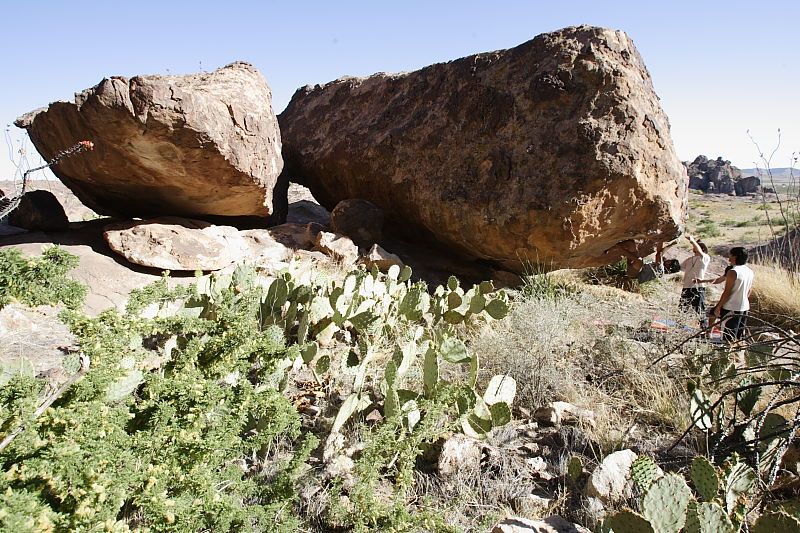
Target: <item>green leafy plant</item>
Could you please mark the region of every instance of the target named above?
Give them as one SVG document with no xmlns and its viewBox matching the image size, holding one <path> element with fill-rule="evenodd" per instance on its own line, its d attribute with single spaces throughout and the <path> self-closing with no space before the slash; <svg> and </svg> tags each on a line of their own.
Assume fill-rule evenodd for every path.
<svg viewBox="0 0 800 533">
<path fill-rule="evenodd" d="M 41 256 L 26 258 L 15 248 L 0 249 L 0 309 L 15 300 L 30 306 L 63 304 L 70 309 L 78 309 L 86 296 L 86 286 L 68 277 L 67 273 L 78 265 L 79 259 L 58 246 L 45 248 Z"/>
</svg>

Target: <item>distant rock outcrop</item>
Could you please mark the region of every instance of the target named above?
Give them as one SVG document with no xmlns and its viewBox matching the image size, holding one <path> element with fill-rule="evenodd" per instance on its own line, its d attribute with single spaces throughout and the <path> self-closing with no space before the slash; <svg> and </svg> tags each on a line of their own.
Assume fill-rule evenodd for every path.
<svg viewBox="0 0 800 533">
<path fill-rule="evenodd" d="M 707 193 L 726 194 L 734 194 L 741 196 L 758 191 L 760 180 L 757 176 L 748 176 L 743 178 L 741 170 L 731 164 L 731 162 L 719 157 L 715 160 L 709 160 L 705 155 L 699 155 L 693 162 L 685 164 L 689 178 L 689 188 Z"/>
<path fill-rule="evenodd" d="M 273 196 L 282 166 L 280 133 L 271 104 L 271 91 L 258 71 L 247 63 L 234 63 L 213 72 L 179 76 L 137 76 L 132 78 L 112 77 L 76 95 L 73 102 L 57 102 L 19 118 L 15 124 L 27 130 L 34 145 L 44 158 L 50 160 L 59 150 L 85 139 L 93 140 L 95 149 L 79 158 L 64 160 L 52 168 L 54 172 L 84 204 L 100 214 L 124 217 L 183 216 L 221 215 L 226 216 L 269 216 L 275 211 L 285 211 L 285 194 Z"/>
<path fill-rule="evenodd" d="M 634 239 L 641 254 L 651 252 L 655 242 L 674 239 L 681 231 L 686 199 L 686 173 L 674 151 L 668 120 L 653 89 L 651 78 L 631 39 L 623 32 L 581 25 L 545 34 L 512 49 L 480 54 L 402 74 L 343 79 L 298 90 L 280 118 L 286 168 L 290 178 L 308 186 L 320 203 L 329 209 L 347 198 L 363 198 L 382 209 L 388 221 L 416 238 L 425 235 L 469 256 L 493 262 L 520 273 L 530 262 L 552 267 L 578 267 L 607 264 L 621 256 L 604 253 L 620 242 Z"/>
</svg>

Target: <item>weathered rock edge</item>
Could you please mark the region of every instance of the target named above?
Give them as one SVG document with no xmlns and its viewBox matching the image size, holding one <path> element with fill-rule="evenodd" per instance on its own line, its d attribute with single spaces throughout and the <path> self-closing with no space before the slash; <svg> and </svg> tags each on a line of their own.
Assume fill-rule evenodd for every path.
<svg viewBox="0 0 800 533">
<path fill-rule="evenodd" d="M 515 48 L 471 56 L 404 74 L 378 74 L 365 78 L 344 78 L 322 85 L 301 87 L 278 118 L 283 136 L 285 171 L 291 178 L 309 187 L 317 200 L 329 209 L 346 198 L 364 198 L 383 208 L 388 220 L 424 233 L 471 256 L 495 261 L 518 273 L 534 262 L 548 268 L 606 265 L 621 256 L 604 252 L 624 240 L 635 239 L 641 255 L 651 252 L 656 241 L 672 239 L 681 233 L 686 201 L 686 171 L 676 155 L 669 132 L 669 124 L 653 88 L 651 78 L 631 39 L 623 32 L 581 25 L 542 35 Z"/>
<path fill-rule="evenodd" d="M 60 150 L 84 139 L 94 141 L 95 151 L 60 162 L 52 170 L 83 203 L 98 213 L 120 217 L 187 216 L 219 215 L 226 216 L 268 216 L 276 210 L 285 209 L 286 199 L 273 194 L 282 166 L 280 133 L 271 103 L 271 90 L 256 68 L 246 63 L 236 62 L 212 72 L 178 76 L 137 76 L 129 79 L 117 76 L 104 79 L 96 86 L 76 94 L 73 102 L 55 102 L 20 117 L 14 124 L 27 130 L 34 145 L 43 157 L 49 160 Z"/>
</svg>

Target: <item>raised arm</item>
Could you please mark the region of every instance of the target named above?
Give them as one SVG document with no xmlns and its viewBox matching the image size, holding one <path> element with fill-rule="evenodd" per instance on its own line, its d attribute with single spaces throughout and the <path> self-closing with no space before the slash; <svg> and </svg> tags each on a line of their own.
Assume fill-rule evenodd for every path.
<svg viewBox="0 0 800 533">
<path fill-rule="evenodd" d="M 685 236 L 686 238 L 690 243 L 692 247 L 692 250 L 694 254 L 699 255 L 703 254 L 703 252 L 696 240 L 695 240 L 693 236 L 686 234 Z"/>
</svg>

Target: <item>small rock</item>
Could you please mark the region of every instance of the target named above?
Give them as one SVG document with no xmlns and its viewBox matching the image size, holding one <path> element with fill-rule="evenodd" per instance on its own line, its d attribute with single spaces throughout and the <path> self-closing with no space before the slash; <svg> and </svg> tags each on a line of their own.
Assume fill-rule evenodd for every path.
<svg viewBox="0 0 800 533">
<path fill-rule="evenodd" d="M 441 476 L 450 476 L 465 470 L 478 470 L 480 467 L 481 455 L 481 442 L 461 434 L 456 434 L 447 439 L 443 445 L 438 461 L 438 471 Z"/>
<path fill-rule="evenodd" d="M 13 226 L 30 230 L 55 231 L 66 231 L 70 224 L 63 208 L 54 194 L 46 190 L 36 190 L 25 193 L 21 198 L 19 205 L 9 214 L 8 223 Z"/>
<path fill-rule="evenodd" d="M 552 403 L 548 406 L 537 409 L 534 413 L 534 417 L 541 425 L 557 426 L 563 424 L 573 424 L 579 422 L 583 422 L 593 427 L 595 426 L 595 416 L 593 411 L 581 408 L 567 402 L 558 401 Z"/>
<path fill-rule="evenodd" d="M 366 415 L 365 420 L 370 423 L 380 423 L 384 418 L 378 409 L 373 409 L 370 413 Z"/>
<path fill-rule="evenodd" d="M 581 526 L 570 522 L 556 515 L 540 520 L 533 520 L 517 517 L 508 517 L 494 527 L 490 533 L 590 533 L 589 530 Z"/>
<path fill-rule="evenodd" d="M 341 201 L 336 205 L 331 213 L 331 226 L 334 232 L 350 237 L 357 245 L 366 248 L 381 241 L 384 220 L 383 211 L 371 202 L 360 199 L 347 199 Z"/>
<path fill-rule="evenodd" d="M 355 467 L 354 461 L 349 457 L 345 455 L 336 455 L 327 465 L 325 469 L 325 475 L 328 479 L 339 478 L 343 481 L 345 489 L 348 489 L 352 487 L 354 483 L 353 471 Z"/>
<path fill-rule="evenodd" d="M 599 498 L 593 497 L 588 497 L 586 501 L 586 506 L 585 508 L 587 513 L 590 518 L 597 522 L 600 522 L 606 517 L 607 511 L 604 504 Z"/>
<path fill-rule="evenodd" d="M 536 456 L 540 454 L 541 450 L 540 446 L 536 443 L 526 443 L 521 446 L 520 449 L 522 452 L 532 456 Z"/>
<path fill-rule="evenodd" d="M 321 231 L 325 231 L 326 227 L 321 224 L 314 222 L 309 222 L 305 228 L 305 239 L 308 248 L 313 248 L 316 243 L 317 237 Z"/>
<path fill-rule="evenodd" d="M 367 255 L 362 258 L 361 261 L 368 268 L 375 266 L 382 272 L 387 272 L 391 266 L 396 265 L 402 268 L 405 265 L 400 257 L 387 251 L 377 244 L 374 244 Z"/>
<path fill-rule="evenodd" d="M 352 265 L 357 262 L 359 255 L 358 248 L 350 238 L 330 232 L 322 231 L 316 236 L 316 248 L 320 251 L 346 265 Z"/>
<path fill-rule="evenodd" d="M 606 503 L 614 502 L 631 497 L 633 485 L 630 475 L 631 466 L 638 456 L 632 450 L 622 450 L 608 455 L 589 477 L 586 487 L 586 495 L 595 497 Z"/>
<path fill-rule="evenodd" d="M 521 514 L 532 516 L 541 516 L 547 513 L 557 500 L 553 498 L 534 494 L 530 494 L 517 500 L 516 505 Z"/>
</svg>

